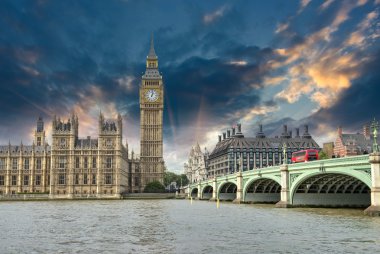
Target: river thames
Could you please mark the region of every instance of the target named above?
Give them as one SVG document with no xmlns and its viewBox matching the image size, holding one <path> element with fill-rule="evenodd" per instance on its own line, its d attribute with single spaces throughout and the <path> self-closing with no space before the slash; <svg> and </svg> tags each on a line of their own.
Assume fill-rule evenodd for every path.
<svg viewBox="0 0 380 254">
<path fill-rule="evenodd" d="M 179 200 L 120 200 L 116 201 L 58 201 L 36 202 L 0 202 L 0 226 L 1 230 L 0 253 L 328 253 L 375 253 L 380 251 L 380 218 L 365 217 L 362 210 L 350 209 L 315 209 L 307 208 L 279 209 L 269 205 L 238 205 L 230 203 L 221 203 L 218 210 L 214 202 Z"/>
</svg>

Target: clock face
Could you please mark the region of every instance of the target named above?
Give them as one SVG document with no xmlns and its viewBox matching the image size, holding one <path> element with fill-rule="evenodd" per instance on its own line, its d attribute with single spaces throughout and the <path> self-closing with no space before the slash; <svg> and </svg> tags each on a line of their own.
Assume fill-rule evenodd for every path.
<svg viewBox="0 0 380 254">
<path fill-rule="evenodd" d="M 152 89 L 150 90 L 149 90 L 145 93 L 145 97 L 148 101 L 153 102 L 157 100 L 159 96 L 157 91 Z"/>
</svg>

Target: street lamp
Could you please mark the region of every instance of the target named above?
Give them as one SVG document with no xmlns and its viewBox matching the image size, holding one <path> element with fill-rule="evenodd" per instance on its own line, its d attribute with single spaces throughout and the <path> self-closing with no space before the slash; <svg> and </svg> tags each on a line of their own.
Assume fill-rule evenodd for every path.
<svg viewBox="0 0 380 254">
<path fill-rule="evenodd" d="M 284 158 L 283 163 L 284 165 L 287 164 L 287 147 L 286 143 L 283 143 L 282 150 L 283 148 L 283 156 Z"/>
<path fill-rule="evenodd" d="M 374 136 L 373 145 L 373 153 L 375 153 L 379 152 L 379 148 L 377 142 L 377 137 L 378 123 L 375 119 L 375 117 L 371 125 L 371 126 L 373 130 L 373 138 Z"/>
</svg>

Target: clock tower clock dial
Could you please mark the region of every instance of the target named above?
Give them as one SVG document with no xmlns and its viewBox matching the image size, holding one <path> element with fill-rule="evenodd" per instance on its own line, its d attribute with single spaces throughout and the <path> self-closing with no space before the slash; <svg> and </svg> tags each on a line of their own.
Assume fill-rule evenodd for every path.
<svg viewBox="0 0 380 254">
<path fill-rule="evenodd" d="M 156 181 L 163 183 L 164 171 L 163 148 L 163 128 L 164 96 L 164 86 L 162 77 L 158 70 L 158 58 L 154 49 L 153 38 L 152 36 L 150 50 L 146 62 L 146 70 L 142 78 L 140 89 L 140 173 L 141 171 L 140 191 L 143 191 L 146 185 L 151 182 Z"/>
</svg>

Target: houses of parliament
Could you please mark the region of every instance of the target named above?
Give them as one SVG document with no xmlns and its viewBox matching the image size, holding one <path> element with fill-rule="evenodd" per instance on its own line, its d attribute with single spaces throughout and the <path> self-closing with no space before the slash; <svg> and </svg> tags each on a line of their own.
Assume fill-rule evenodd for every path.
<svg viewBox="0 0 380 254">
<path fill-rule="evenodd" d="M 146 62 L 146 70 L 141 82 L 140 91 L 140 158 L 136 157 L 133 152 L 129 154 L 127 143 L 123 144 L 123 129 L 122 118 L 120 113 L 116 119 L 106 120 L 101 112 L 98 118 L 98 138 L 78 138 L 80 119 L 73 113 L 66 121 L 54 116 L 52 123 L 52 130 L 51 145 L 47 143 L 43 119 L 38 118 L 34 134 L 34 140 L 32 145 L 15 145 L 9 144 L 0 146 L 0 196 L 9 196 L 24 193 L 34 194 L 41 193 L 49 194 L 49 198 L 119 198 L 126 193 L 143 192 L 146 185 L 151 182 L 156 181 L 163 183 L 164 168 L 163 151 L 163 100 L 164 94 L 162 77 L 158 70 L 158 58 L 155 52 L 152 38 Z"/>
</svg>

